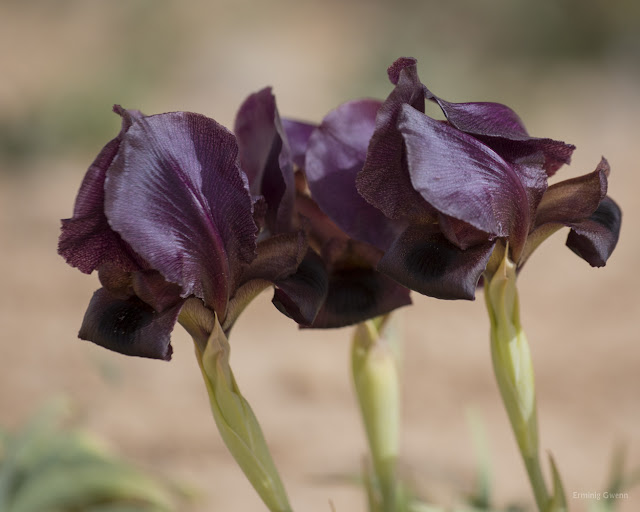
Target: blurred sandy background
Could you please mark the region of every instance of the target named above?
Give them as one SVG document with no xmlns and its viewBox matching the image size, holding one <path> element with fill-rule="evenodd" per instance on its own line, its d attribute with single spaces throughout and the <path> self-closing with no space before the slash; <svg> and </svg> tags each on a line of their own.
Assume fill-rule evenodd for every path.
<svg viewBox="0 0 640 512">
<path fill-rule="evenodd" d="M 196 488 L 198 498 L 184 511 L 263 510 L 263 506 L 236 467 L 217 434 L 189 340 L 179 327 L 174 334 L 175 357 L 170 364 L 120 356 L 76 339 L 77 330 L 97 280 L 68 267 L 56 253 L 59 219 L 70 216 L 75 193 L 90 161 L 119 128 L 119 119 L 109 110 L 114 102 L 149 114 L 182 109 L 201 112 L 229 126 L 243 98 L 266 85 L 273 85 L 282 115 L 317 121 L 341 102 L 364 95 L 383 98 L 391 91 L 385 68 L 399 55 L 418 57 L 421 78 L 436 93 L 451 101 L 492 100 L 510 104 L 523 118 L 531 134 L 574 142 L 577 148 L 572 165 L 560 172 L 561 179 L 591 171 L 605 154 L 613 168 L 609 192 L 624 208 L 624 224 L 620 242 L 606 269 L 592 269 L 564 247 L 564 233 L 542 246 L 519 279 L 523 321 L 531 343 L 536 371 L 542 449 L 552 451 L 561 470 L 572 511 L 584 510 L 588 502 L 571 498 L 574 492 L 601 492 L 615 442 L 626 442 L 631 463 L 640 466 L 640 320 L 639 218 L 640 12 L 637 2 L 600 0 L 547 2 L 399 0 L 395 2 L 212 1 L 206 2 L 63 0 L 35 1 L 1 0 L 0 17 L 0 425 L 15 428 L 51 396 L 66 395 L 74 403 L 80 423 L 106 439 L 115 450 L 143 467 Z M 232 362 L 240 385 L 260 419 L 296 511 L 330 511 L 330 500 L 338 512 L 366 510 L 362 491 L 333 477 L 358 473 L 366 449 L 348 375 L 349 329 L 332 332 L 300 332 L 271 306 L 266 293 L 242 316 L 232 336 Z M 533 501 L 492 376 L 488 346 L 488 324 L 481 296 L 475 303 L 446 303 L 414 295 L 414 306 L 398 313 L 406 332 L 404 387 L 404 468 L 422 493 L 445 505 L 473 488 L 475 464 L 467 415 L 472 408 L 485 423 L 493 458 L 493 486 L 498 504 Z M 640 511 L 640 488 L 635 488 L 619 510 Z"/>
</svg>

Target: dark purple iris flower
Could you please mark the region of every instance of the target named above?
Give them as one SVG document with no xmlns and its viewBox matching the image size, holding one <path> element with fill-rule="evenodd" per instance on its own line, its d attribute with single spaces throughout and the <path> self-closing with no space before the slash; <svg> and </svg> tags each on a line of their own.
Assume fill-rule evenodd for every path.
<svg viewBox="0 0 640 512">
<path fill-rule="evenodd" d="M 306 163 L 312 193 L 320 205 L 340 227 L 355 238 L 373 243 L 385 251 L 376 268 L 401 284 L 424 294 L 445 299 L 474 299 L 476 286 L 496 245 L 508 245 L 510 258 L 521 267 L 540 242 L 561 227 L 570 227 L 567 246 L 593 266 L 603 266 L 617 244 L 622 213 L 614 201 L 606 196 L 609 167 L 604 158 L 592 173 L 548 186 L 547 180 L 564 164 L 569 163 L 574 146 L 550 139 L 529 136 L 518 116 L 508 107 L 495 103 L 449 103 L 434 95 L 419 81 L 415 59 L 400 58 L 388 69 L 389 77 L 395 87 L 385 102 L 375 107 L 369 102 L 353 102 L 349 108 L 355 114 L 351 120 L 344 116 L 329 125 L 318 149 L 310 148 Z M 346 203 L 325 201 L 326 195 L 353 192 L 345 183 L 354 177 L 359 194 L 367 201 L 355 202 L 364 209 L 362 215 L 353 215 Z M 364 143 L 359 138 L 370 137 L 364 165 L 355 177 L 347 159 L 361 153 Z M 425 115 L 425 99 L 436 103 L 446 116 L 445 122 Z M 364 206 L 375 206 L 385 217 L 377 217 Z"/>
<path fill-rule="evenodd" d="M 385 226 L 391 223 L 359 196 L 355 188 L 354 175 L 363 167 L 369 135 L 354 130 L 358 137 L 356 152 L 352 154 L 346 146 L 332 156 L 339 160 L 332 162 L 341 169 L 347 169 L 347 175 L 335 175 L 339 180 L 327 184 L 332 188 L 324 195 L 315 196 L 314 154 L 322 149 L 323 139 L 331 122 L 328 117 L 320 126 L 280 118 L 272 91 L 266 88 L 250 96 L 240 108 L 236 120 L 235 131 L 240 147 L 240 162 L 248 177 L 251 193 L 264 197 L 266 204 L 265 233 L 278 234 L 301 230 L 307 232 L 309 248 L 296 273 L 279 283 L 274 296 L 274 304 L 302 325 L 318 328 L 342 327 L 369 319 L 410 303 L 409 290 L 374 270 L 383 253 L 371 244 L 380 237 L 388 237 Z M 309 307 L 309 303 L 303 299 L 312 290 L 317 294 L 313 306 L 320 297 L 323 302 L 312 323 L 304 321 L 309 314 L 301 314 L 300 307 Z M 352 226 L 331 221 L 323 205 L 335 205 L 343 212 L 353 212 Z M 374 227 L 368 223 L 380 219 L 385 225 Z M 378 105 L 373 103 L 365 108 L 374 113 Z M 364 209 L 372 218 L 360 217 Z M 355 239 L 354 234 L 363 234 L 362 238 Z"/>
<path fill-rule="evenodd" d="M 140 112 L 114 107 L 122 119 L 120 134 L 105 146 L 88 170 L 78 194 L 72 218 L 63 220 L 58 250 L 69 264 L 88 274 L 97 269 L 102 286 L 92 297 L 78 336 L 120 353 L 168 360 L 171 356 L 170 334 L 186 301 L 195 297 L 216 315 L 227 332 L 247 300 L 268 284 L 283 285 L 279 293 L 302 322 L 312 323 L 323 299 L 308 282 L 294 287 L 289 282 L 307 253 L 307 241 L 303 231 L 291 229 L 262 236 L 260 229 L 269 218 L 262 199 L 251 196 L 246 175 L 238 166 L 238 144 L 233 134 L 213 120 L 197 114 L 181 112 L 144 116 Z"/>
</svg>

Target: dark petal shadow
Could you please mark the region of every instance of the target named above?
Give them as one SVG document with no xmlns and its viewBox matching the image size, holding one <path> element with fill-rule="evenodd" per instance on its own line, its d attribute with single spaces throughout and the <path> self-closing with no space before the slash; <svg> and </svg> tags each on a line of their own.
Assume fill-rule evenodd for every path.
<svg viewBox="0 0 640 512">
<path fill-rule="evenodd" d="M 114 298 L 106 289 L 99 289 L 94 293 L 84 318 L 79 334 L 80 339 L 91 341 L 107 349 L 127 355 L 166 360 L 171 360 L 172 349 L 170 342 L 170 335 L 176 322 L 183 300 L 162 313 L 156 313 L 151 307 L 135 297 L 125 300 Z"/>
<path fill-rule="evenodd" d="M 385 254 L 378 264 L 378 270 L 406 287 L 428 296 L 443 299 L 464 299 L 473 300 L 478 282 L 492 253 L 495 241 L 487 242 L 462 250 L 448 241 L 435 225 L 412 225 L 399 237 Z"/>
<path fill-rule="evenodd" d="M 566 242 L 567 247 L 594 267 L 604 266 L 617 245 L 621 224 L 622 213 L 618 205 L 610 197 L 605 197 L 596 210 L 588 219 L 575 223 L 567 223 L 571 229 Z"/>
</svg>

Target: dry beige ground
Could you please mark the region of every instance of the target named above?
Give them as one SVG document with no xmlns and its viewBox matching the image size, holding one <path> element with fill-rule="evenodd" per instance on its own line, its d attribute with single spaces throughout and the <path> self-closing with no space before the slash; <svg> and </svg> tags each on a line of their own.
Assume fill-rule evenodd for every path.
<svg viewBox="0 0 640 512">
<path fill-rule="evenodd" d="M 50 396 L 67 395 L 79 410 L 81 423 L 104 438 L 121 454 L 170 478 L 190 483 L 200 495 L 189 511 L 264 510 L 225 449 L 215 429 L 189 340 L 179 328 L 174 335 L 175 358 L 169 364 L 120 356 L 75 339 L 89 296 L 98 285 L 96 276 L 87 277 L 66 266 L 55 250 L 60 217 L 67 217 L 83 173 L 92 155 L 78 159 L 44 159 L 23 176 L 8 171 L 0 174 L 0 425 L 16 427 Z M 562 173 L 569 177 L 592 170 L 603 153 L 613 167 L 610 191 L 622 206 L 625 216 L 620 245 L 605 269 L 592 269 L 564 248 L 561 234 L 536 253 L 520 278 L 523 321 L 531 343 L 537 376 L 541 443 L 556 456 L 573 512 L 585 510 L 586 501 L 571 498 L 574 492 L 601 491 L 614 443 L 625 440 L 631 463 L 640 464 L 640 298 L 640 264 L 638 133 L 640 97 L 635 81 L 597 70 L 541 82 L 527 102 L 526 121 L 532 133 L 569 140 L 579 146 L 571 168 Z M 362 492 L 333 477 L 358 472 L 365 447 L 347 370 L 350 331 L 300 332 L 271 306 L 265 294 L 242 316 L 232 336 L 232 362 L 241 388 L 256 410 L 296 510 L 328 511 L 330 500 L 338 512 L 364 510 Z M 475 303 L 450 303 L 414 296 L 415 305 L 397 314 L 405 326 L 403 466 L 422 492 L 445 504 L 473 485 L 474 461 L 467 415 L 472 408 L 485 423 L 493 456 L 494 486 L 498 502 L 531 501 L 523 469 L 492 379 L 487 337 L 488 325 L 481 296 Z M 212 97 L 234 99 L 218 103 L 225 123 L 242 96 L 256 88 L 243 82 L 253 68 L 261 78 L 270 66 L 255 60 L 236 64 L 231 71 L 246 75 L 218 80 L 213 72 L 200 71 L 201 86 L 178 82 L 166 94 L 168 111 L 184 98 L 194 110 L 211 113 Z M 282 88 L 294 95 L 286 110 L 320 118 L 330 97 L 321 93 L 311 107 L 294 84 Z M 620 505 L 623 512 L 640 510 L 639 487 Z M 31 70 L 20 75 L 26 84 L 49 76 L 46 65 L 40 75 Z M 274 51 L 286 50 L 287 34 L 269 43 Z M 204 58 L 197 55 L 182 68 L 195 67 Z M 205 94 L 207 81 L 216 84 L 215 94 Z M 316 32 L 304 48 L 314 52 Z M 333 54 L 320 63 L 328 66 Z M 80 75 L 82 63 L 73 68 Z"/>
</svg>

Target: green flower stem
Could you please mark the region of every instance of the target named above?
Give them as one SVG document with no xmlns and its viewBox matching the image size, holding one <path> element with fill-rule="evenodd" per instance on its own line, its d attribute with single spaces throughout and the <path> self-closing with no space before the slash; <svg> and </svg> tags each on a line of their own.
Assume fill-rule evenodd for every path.
<svg viewBox="0 0 640 512">
<path fill-rule="evenodd" d="M 366 432 L 373 465 L 373 469 L 379 490 L 379 510 L 386 512 L 393 512 L 396 507 L 398 485 L 396 471 L 399 449 L 400 401 L 398 358 L 395 353 L 393 327 L 388 324 L 388 317 L 384 317 L 362 323 L 358 325 L 354 334 L 351 354 L 352 372 L 354 385 Z"/>
<path fill-rule="evenodd" d="M 193 300 L 184 306 L 179 319 L 181 323 L 193 337 L 196 355 L 209 397 L 212 414 L 224 442 L 247 478 L 271 512 L 291 512 L 291 508 L 283 485 L 268 448 L 258 421 L 249 404 L 240 391 L 229 363 L 230 348 L 227 338 L 216 316 L 197 301 Z M 209 332 L 208 338 L 204 333 Z"/>
<path fill-rule="evenodd" d="M 549 495 L 540 466 L 535 386 L 532 361 L 526 336 L 520 324 L 518 295 L 516 285 L 516 265 L 509 260 L 507 249 L 494 273 L 485 273 L 485 296 L 491 323 L 491 348 L 494 371 L 504 404 L 522 456 L 535 497 L 539 512 L 550 512 L 550 506 L 553 502 Z"/>
</svg>

